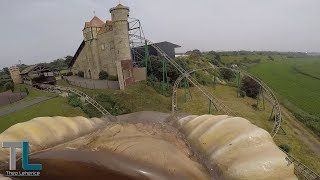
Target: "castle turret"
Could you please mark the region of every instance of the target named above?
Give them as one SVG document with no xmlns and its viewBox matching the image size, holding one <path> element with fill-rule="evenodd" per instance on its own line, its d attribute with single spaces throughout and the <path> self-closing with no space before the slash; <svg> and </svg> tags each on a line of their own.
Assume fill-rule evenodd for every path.
<svg viewBox="0 0 320 180">
<path fill-rule="evenodd" d="M 115 49 L 117 50 L 116 55 L 118 57 L 116 57 L 118 61 L 125 60 L 131 60 L 131 53 L 129 43 L 128 21 L 129 12 L 129 8 L 120 4 L 115 7 L 111 9 L 110 9 L 113 25 L 114 39 Z"/>
<path fill-rule="evenodd" d="M 15 66 L 13 66 L 9 68 L 10 75 L 12 80 L 13 80 L 14 84 L 20 84 L 22 83 L 22 79 L 20 73 L 19 67 Z"/>
<path fill-rule="evenodd" d="M 103 27 L 104 23 L 102 20 L 101 20 L 96 16 L 94 16 L 90 22 L 85 22 L 85 26 L 83 30 L 84 40 L 87 41 L 94 39 L 97 39 L 97 35 L 99 30 Z"/>
<path fill-rule="evenodd" d="M 132 64 L 131 53 L 129 42 L 129 33 L 128 28 L 129 30 L 128 24 L 129 8 L 120 4 L 115 7 L 111 9 L 110 10 L 111 15 L 113 24 L 114 46 L 116 51 L 115 54 L 116 58 L 116 62 L 118 77 L 121 90 L 122 89 L 127 85 L 133 82 L 132 68 Z"/>
</svg>

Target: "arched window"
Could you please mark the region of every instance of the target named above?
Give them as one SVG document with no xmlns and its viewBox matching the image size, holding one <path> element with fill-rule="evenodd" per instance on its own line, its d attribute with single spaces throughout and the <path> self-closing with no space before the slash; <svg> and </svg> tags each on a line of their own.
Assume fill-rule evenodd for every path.
<svg viewBox="0 0 320 180">
<path fill-rule="evenodd" d="M 88 73 L 88 77 L 90 80 L 92 76 L 91 75 L 91 70 L 89 68 Z"/>
</svg>

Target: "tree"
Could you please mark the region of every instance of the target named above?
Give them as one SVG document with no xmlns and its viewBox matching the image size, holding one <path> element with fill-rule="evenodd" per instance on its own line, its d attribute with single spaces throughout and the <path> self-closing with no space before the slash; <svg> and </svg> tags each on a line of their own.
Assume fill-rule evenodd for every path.
<svg viewBox="0 0 320 180">
<path fill-rule="evenodd" d="M 67 57 L 57 59 L 49 63 L 47 63 L 48 66 L 52 68 L 60 70 L 65 69 L 67 69 L 73 58 L 72 56 L 65 56 Z"/>
<path fill-rule="evenodd" d="M 162 81 L 163 77 L 163 59 L 160 57 L 155 56 L 151 56 L 150 59 L 150 63 L 152 66 L 152 70 L 151 68 L 149 69 L 148 67 L 148 76 L 153 75 L 157 81 Z M 171 83 L 173 84 L 176 79 L 180 76 L 180 72 L 173 66 L 165 60 L 164 60 L 166 64 L 166 68 L 169 79 L 169 83 Z M 185 63 L 185 59 L 183 59 L 177 58 L 179 59 L 175 59 L 176 63 L 177 63 L 183 68 L 187 70 L 189 68 L 187 68 Z"/>
<path fill-rule="evenodd" d="M 213 64 L 214 65 L 218 66 L 224 63 L 221 62 L 221 58 L 220 54 L 214 51 L 211 51 L 208 53 L 209 57 L 209 62 Z"/>
<path fill-rule="evenodd" d="M 64 59 L 57 59 L 55 60 L 47 65 L 49 65 L 49 67 L 60 70 L 65 69 L 67 68 L 67 64 L 66 64 Z"/>
<path fill-rule="evenodd" d="M 241 86 L 241 90 L 245 92 L 246 96 L 253 98 L 256 98 L 258 96 L 260 89 L 260 84 L 253 79 L 247 76 L 246 76 L 242 79 Z"/>
<path fill-rule="evenodd" d="M 69 55 L 65 57 L 65 63 L 68 67 L 69 66 L 73 58 L 74 57 Z"/>
<path fill-rule="evenodd" d="M 6 82 L 8 83 L 4 84 L 4 88 L 7 92 L 9 90 L 14 91 L 14 84 L 11 82 Z"/>
<path fill-rule="evenodd" d="M 20 64 L 22 65 L 18 65 L 20 72 L 24 70 L 24 69 L 28 67 L 26 64 Z"/>
<path fill-rule="evenodd" d="M 3 70 L 5 74 L 10 75 L 9 69 L 10 68 L 6 67 L 4 68 L 3 69 Z"/>
<path fill-rule="evenodd" d="M 196 49 L 195 50 L 189 51 L 186 52 L 187 55 L 194 56 L 201 56 L 202 54 L 200 50 Z"/>
</svg>

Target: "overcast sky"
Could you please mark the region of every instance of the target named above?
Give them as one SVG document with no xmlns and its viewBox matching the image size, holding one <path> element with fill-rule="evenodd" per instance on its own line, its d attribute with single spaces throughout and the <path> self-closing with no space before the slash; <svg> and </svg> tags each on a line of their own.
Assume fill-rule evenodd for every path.
<svg viewBox="0 0 320 180">
<path fill-rule="evenodd" d="M 156 0 L 121 0 L 122 4 L 130 7 L 130 16 L 141 20 L 146 37 L 154 42 L 166 40 L 183 46 L 176 51 L 181 52 L 197 48 L 203 51 L 212 50 L 265 50 L 288 51 L 315 51 L 320 52 L 320 0 Z M 93 11 L 104 21 L 110 18 L 109 9 L 118 4 L 120 0 L 0 0 L 0 34 L 1 38 L 0 49 L 0 68 L 17 64 L 20 60 L 25 64 L 32 64 L 42 62 L 46 62 L 69 55 L 74 55 L 82 40 L 82 31 L 85 21 L 89 21 L 94 16 Z"/>
</svg>

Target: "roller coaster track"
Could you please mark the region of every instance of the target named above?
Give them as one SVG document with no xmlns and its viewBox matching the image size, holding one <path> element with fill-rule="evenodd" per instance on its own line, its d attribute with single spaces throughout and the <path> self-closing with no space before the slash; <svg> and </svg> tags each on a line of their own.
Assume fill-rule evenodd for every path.
<svg viewBox="0 0 320 180">
<path fill-rule="evenodd" d="M 195 72 L 198 71 L 209 69 L 215 69 L 213 68 L 200 68 L 202 69 L 197 69 L 189 71 L 185 74 L 181 74 L 175 82 L 173 88 L 172 105 L 172 113 L 176 113 L 177 109 L 177 92 L 180 82 L 187 76 L 191 77 L 190 75 Z M 226 106 L 222 103 L 222 101 L 212 95 L 211 95 L 214 100 L 215 101 L 211 101 L 215 107 L 225 108 L 221 111 L 224 112 L 228 112 L 227 115 L 237 116 L 237 113 L 236 113 L 232 111 Z M 218 104 L 219 103 L 221 104 Z"/>
<path fill-rule="evenodd" d="M 190 76 L 190 74 L 199 71 L 213 69 L 213 70 L 224 69 L 228 69 L 234 72 L 235 73 L 242 73 L 242 74 L 251 78 L 257 82 L 262 88 L 263 90 L 270 98 L 269 100 L 273 106 L 275 116 L 274 117 L 274 125 L 272 130 L 270 134 L 274 137 L 277 133 L 280 128 L 282 119 L 281 116 L 281 112 L 280 105 L 278 101 L 271 88 L 270 88 L 264 83 L 259 79 L 242 70 L 237 69 L 233 69 L 225 67 L 221 67 L 211 66 L 211 67 L 192 70 L 184 74 L 181 74 L 175 82 L 173 87 L 172 106 L 172 112 L 175 113 L 177 109 L 177 92 L 180 82 L 187 76 L 185 75 Z M 227 111 L 232 112 L 230 115 L 236 114 L 229 109 L 230 108 L 224 107 L 227 108 Z M 214 103 L 218 102 L 220 101 L 216 97 Z"/>
<path fill-rule="evenodd" d="M 286 160 L 291 164 L 292 162 L 294 165 L 294 167 L 295 173 L 300 175 L 306 179 L 309 180 L 320 180 L 320 176 L 305 165 L 303 164 L 292 156 L 287 153 L 281 149 L 287 156 Z"/>
<path fill-rule="evenodd" d="M 113 116 L 97 102 L 92 98 L 86 94 L 79 90 L 74 88 L 58 86 L 44 84 L 40 84 L 39 87 L 44 90 L 46 90 L 52 92 L 56 92 L 61 93 L 63 92 L 68 93 L 72 93 L 77 95 L 82 98 L 87 102 L 93 106 L 104 116 Z"/>
<path fill-rule="evenodd" d="M 200 84 L 196 79 L 191 76 L 189 76 L 188 72 L 184 69 L 177 63 L 171 58 L 160 48 L 155 44 L 148 40 L 143 37 L 136 35 L 129 35 L 132 37 L 138 38 L 145 41 L 151 46 L 164 58 L 173 66 L 186 78 L 206 96 L 215 106 L 217 110 L 222 112 L 228 115 L 231 115 L 236 116 L 236 114 L 234 113 L 221 102 L 220 102 L 218 98 L 217 98 L 209 91 Z"/>
<path fill-rule="evenodd" d="M 259 78 L 255 77 L 248 73 L 242 70 L 240 70 L 240 74 L 241 73 L 251 78 L 257 82 L 258 82 L 260 86 L 261 86 L 265 93 L 267 93 L 271 98 L 271 102 L 273 106 L 274 112 L 274 126 L 272 130 L 271 135 L 274 137 L 276 135 L 280 128 L 281 127 L 282 117 L 281 111 L 280 104 L 277 98 L 271 88 L 267 85 L 261 80 Z"/>
<path fill-rule="evenodd" d="M 189 81 L 196 87 L 213 103 L 217 110 L 231 116 L 237 116 L 237 113 L 236 113 L 232 111 L 226 106 L 216 97 L 209 91 L 200 84 L 196 79 L 189 75 L 193 72 L 198 70 L 192 70 L 192 72 L 188 72 L 184 69 L 176 62 L 171 58 L 160 48 L 149 40 L 143 37 L 136 35 L 131 35 L 129 36 L 134 37 L 145 41 L 151 46 L 156 49 L 161 56 L 162 56 L 173 66 L 180 72 L 182 77 L 178 78 L 179 81 L 175 83 L 175 87 L 177 88 L 178 85 L 183 78 L 185 78 Z M 260 85 L 266 93 L 270 96 L 274 106 L 273 107 L 276 113 L 275 114 L 275 122 L 271 134 L 273 137 L 276 135 L 280 128 L 282 119 L 281 116 L 281 111 L 279 103 L 276 97 L 273 92 L 264 82 L 257 78 L 244 71 L 240 70 L 237 70 L 253 79 L 260 84 Z M 177 98 L 176 93 L 176 89 L 174 89 L 174 93 L 173 97 L 174 101 L 172 101 L 172 107 L 174 111 L 177 108 L 176 99 Z M 218 68 L 213 66 L 206 69 L 211 69 Z M 230 70 L 234 71 L 234 68 Z M 222 67 L 225 68 L 227 67 Z"/>
</svg>

